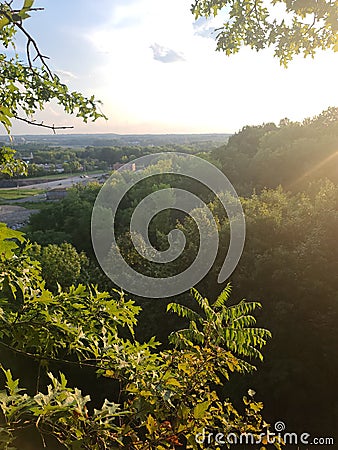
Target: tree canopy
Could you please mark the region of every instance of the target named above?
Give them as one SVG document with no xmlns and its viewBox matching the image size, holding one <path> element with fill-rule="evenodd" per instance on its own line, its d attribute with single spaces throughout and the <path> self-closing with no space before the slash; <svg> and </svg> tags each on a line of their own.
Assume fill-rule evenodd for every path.
<svg viewBox="0 0 338 450">
<path fill-rule="evenodd" d="M 274 0 L 267 2 L 260 0 L 195 0 L 191 9 L 196 18 L 215 16 L 221 12 L 225 15 L 224 25 L 216 30 L 217 50 L 223 51 L 228 55 L 237 53 L 242 46 L 247 46 L 258 51 L 271 46 L 274 48 L 274 54 L 280 61 L 281 65 L 287 66 L 294 55 L 301 54 L 305 56 L 313 56 L 318 49 L 338 51 L 338 2 L 329 0 Z"/>
</svg>

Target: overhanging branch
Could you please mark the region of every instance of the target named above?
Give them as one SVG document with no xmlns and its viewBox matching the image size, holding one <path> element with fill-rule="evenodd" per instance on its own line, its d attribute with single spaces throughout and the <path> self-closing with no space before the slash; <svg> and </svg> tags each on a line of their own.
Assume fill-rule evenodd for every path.
<svg viewBox="0 0 338 450">
<path fill-rule="evenodd" d="M 73 129 L 75 127 L 73 126 L 63 126 L 47 125 L 42 122 L 36 122 L 35 120 L 31 120 L 17 116 L 14 116 L 15 119 L 26 123 L 30 125 L 32 125 L 44 128 L 51 129 L 55 135 L 57 130 Z"/>
<path fill-rule="evenodd" d="M 50 58 L 41 53 L 38 46 L 36 41 L 31 35 L 24 27 L 21 22 L 13 20 L 13 15 L 18 11 L 11 10 L 10 14 L 5 11 L 1 11 L 2 15 L 7 18 L 7 20 L 15 26 L 20 29 L 20 31 L 24 34 L 27 39 L 26 50 L 26 54 L 29 66 L 33 70 L 33 66 L 30 53 L 30 46 L 32 45 L 36 53 L 34 60 L 39 59 L 41 63 L 45 68 L 52 79 L 55 77 L 47 64 L 46 64 L 45 60 Z M 42 8 L 31 8 L 30 11 L 44 9 Z"/>
</svg>

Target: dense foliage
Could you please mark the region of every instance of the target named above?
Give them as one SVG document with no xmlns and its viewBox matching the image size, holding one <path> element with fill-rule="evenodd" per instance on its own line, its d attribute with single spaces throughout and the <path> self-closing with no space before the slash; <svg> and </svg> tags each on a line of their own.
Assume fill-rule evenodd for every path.
<svg viewBox="0 0 338 450">
<path fill-rule="evenodd" d="M 221 400 L 215 386 L 223 386 L 232 372 L 246 373 L 255 369 L 247 359 L 255 357 L 262 359 L 261 349 L 271 334 L 264 329 L 255 327 L 255 320 L 252 314 L 261 304 L 243 301 L 233 306 L 228 306 L 229 285 L 212 305 L 197 292 L 193 291 L 196 304 L 195 311 L 175 303 L 168 305 L 168 310 L 188 319 L 187 327 L 169 335 L 170 349 L 160 351 L 154 337 L 148 342 L 140 343 L 135 340 L 134 333 L 139 307 L 116 291 L 112 294 L 98 292 L 94 287 L 72 286 L 66 293 L 60 289 L 55 295 L 46 290 L 39 263 L 30 258 L 30 246 L 21 233 L 10 230 L 2 225 L 0 229 L 0 255 L 1 261 L 0 284 L 1 311 L 0 320 L 0 347 L 12 353 L 17 353 L 39 363 L 36 375 L 35 393 L 20 389 L 19 380 L 13 379 L 11 371 L 4 368 L 5 388 L 0 394 L 0 407 L 3 415 L 0 446 L 4 449 L 14 449 L 16 431 L 36 427 L 43 441 L 49 434 L 69 449 L 116 449 L 120 448 L 141 449 L 151 448 L 164 449 L 184 445 L 188 448 L 200 448 L 194 437 L 203 428 L 241 433 L 248 430 L 256 436 L 269 428 L 259 415 L 263 405 L 252 398 L 252 391 L 245 399 L 245 415 L 239 414 L 229 400 Z M 90 395 L 95 396 L 95 389 L 85 395 L 77 388 L 68 387 L 65 374 L 54 375 L 48 370 L 52 363 L 80 369 L 89 368 L 109 380 L 109 396 L 99 408 L 93 408 Z M 46 371 L 50 380 L 46 391 L 44 375 Z M 24 448 L 19 438 L 20 449 Z"/>
<path fill-rule="evenodd" d="M 313 57 L 317 49 L 331 49 L 338 52 L 337 34 L 338 30 L 338 5 L 336 1 L 304 1 L 274 0 L 267 2 L 260 0 L 237 1 L 233 0 L 195 0 L 192 5 L 192 11 L 196 18 L 215 16 L 219 13 L 224 13 L 224 25 L 216 30 L 217 50 L 223 51 L 228 55 L 237 53 L 242 46 L 247 46 L 258 51 L 271 46 L 274 48 L 274 54 L 279 60 L 285 67 L 296 54 Z"/>
<path fill-rule="evenodd" d="M 295 192 L 306 188 L 309 182 L 323 178 L 327 178 L 336 183 L 338 182 L 338 177 L 336 168 L 338 139 L 338 108 L 330 107 L 316 117 L 304 119 L 303 123 L 282 119 L 277 127 L 273 122 L 259 126 L 247 126 L 231 137 L 226 145 L 212 152 L 213 156 L 221 162 L 222 169 L 232 181 L 237 190 L 244 194 L 250 194 L 254 188 L 259 191 L 263 188 L 274 188 L 281 184 L 284 188 Z"/>
<path fill-rule="evenodd" d="M 338 403 L 332 399 L 337 369 L 335 353 L 338 340 L 336 325 L 338 318 L 337 297 L 338 281 L 336 268 L 337 254 L 337 229 L 338 193 L 336 168 L 338 136 L 336 109 L 332 108 L 300 124 L 284 120 L 277 126 L 273 124 L 244 128 L 230 139 L 227 144 L 212 152 L 211 157 L 217 160 L 225 173 L 243 195 L 242 201 L 247 223 L 247 237 L 245 249 L 239 265 L 232 277 L 236 295 L 262 299 L 264 306 L 260 319 L 273 333 L 274 339 L 268 347 L 268 360 L 252 378 L 255 389 L 269 399 L 267 409 L 271 418 L 284 418 L 294 429 L 331 433 L 337 422 Z M 229 235 L 228 219 L 220 203 L 207 192 L 185 180 L 175 181 L 158 175 L 139 186 L 122 202 L 118 223 L 118 243 L 124 256 L 135 269 L 149 275 L 157 272 L 161 277 L 182 271 L 196 256 L 199 243 L 195 221 L 173 212 L 157 218 L 159 227 L 150 227 L 150 239 L 158 249 L 166 249 L 166 231 L 178 227 L 186 234 L 186 250 L 179 260 L 162 268 L 140 258 L 131 241 L 127 226 L 136 203 L 154 190 L 170 185 L 191 190 L 209 203 L 219 228 L 221 242 L 219 255 L 211 272 L 198 286 L 199 290 L 212 300 L 216 299 L 223 286 L 218 285 L 217 277 L 228 247 Z M 109 291 L 113 286 L 96 265 L 89 240 L 90 212 L 99 187 L 92 185 L 85 188 L 75 187 L 66 199 L 51 205 L 30 220 L 29 234 L 32 239 L 41 238 L 41 243 L 46 245 L 61 236 L 76 247 L 78 251 L 86 251 L 90 261 L 86 275 Z M 145 299 L 135 299 L 143 308 L 137 333 L 140 340 L 149 339 L 154 333 L 166 344 L 169 332 L 177 329 L 178 324 L 165 315 L 166 302 L 156 302 Z M 245 390 L 242 379 L 236 379 L 230 384 L 237 397 Z M 192 307 L 190 299 L 183 295 L 179 301 Z M 315 400 L 319 416 L 312 413 L 311 405 Z M 47 234 L 43 236 L 40 230 L 46 230 Z M 263 152 L 264 158 L 258 157 Z"/>
</svg>

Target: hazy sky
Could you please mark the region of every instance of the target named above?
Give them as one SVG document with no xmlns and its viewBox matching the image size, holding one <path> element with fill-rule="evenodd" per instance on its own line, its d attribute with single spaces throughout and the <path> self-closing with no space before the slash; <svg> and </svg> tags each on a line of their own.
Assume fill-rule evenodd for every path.
<svg viewBox="0 0 338 450">
<path fill-rule="evenodd" d="M 43 6 L 45 10 L 34 14 L 27 22 L 27 27 L 37 39 L 43 53 L 51 57 L 51 66 L 71 88 L 89 95 L 94 94 L 103 101 L 103 112 L 109 117 L 109 121 L 100 120 L 93 124 L 86 125 L 71 117 L 63 115 L 55 105 L 50 106 L 38 116 L 42 120 L 60 125 L 75 125 L 73 132 L 80 133 L 108 132 L 123 133 L 235 132 L 245 125 L 279 120 L 286 117 L 296 121 L 317 114 L 329 106 L 338 106 L 338 90 L 334 80 L 338 70 L 338 53 L 329 52 L 321 53 L 314 59 L 298 57 L 291 63 L 288 69 L 281 68 L 278 60 L 273 58 L 271 50 L 258 53 L 244 48 L 238 55 L 229 57 L 215 50 L 216 45 L 211 30 L 220 23 L 221 17 L 210 21 L 200 20 L 195 22 L 190 10 L 191 0 L 37 0 L 36 6 Z M 13 128 L 13 134 L 24 133 L 37 133 L 37 129 L 17 123 Z"/>
</svg>

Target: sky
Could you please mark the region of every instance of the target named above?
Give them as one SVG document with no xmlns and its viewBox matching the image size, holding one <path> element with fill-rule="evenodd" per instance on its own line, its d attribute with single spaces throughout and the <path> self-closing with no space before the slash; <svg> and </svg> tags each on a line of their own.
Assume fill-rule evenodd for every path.
<svg viewBox="0 0 338 450">
<path fill-rule="evenodd" d="M 45 7 L 43 11 L 35 12 L 26 22 L 26 27 L 39 43 L 42 53 L 50 57 L 50 66 L 72 90 L 78 90 L 87 95 L 94 95 L 103 102 L 102 110 L 109 119 L 83 125 L 79 119 L 65 115 L 57 105 L 48 105 L 45 110 L 37 115 L 38 120 L 57 125 L 74 125 L 73 133 L 108 133 L 131 134 L 156 133 L 234 133 L 246 125 L 257 125 L 266 122 L 278 123 L 280 119 L 287 117 L 292 120 L 300 120 L 317 114 L 330 106 L 338 106 L 338 89 L 334 80 L 338 70 L 338 54 L 330 51 L 318 53 L 315 59 L 296 57 L 287 69 L 281 68 L 271 49 L 258 52 L 244 48 L 238 54 L 228 57 L 224 53 L 215 51 L 216 45 L 212 32 L 214 28 L 222 24 L 222 15 L 208 21 L 200 19 L 196 22 L 190 11 L 191 0 L 36 0 L 35 6 Z M 14 123 L 12 134 L 37 134 L 45 131 L 20 123 Z"/>
</svg>

